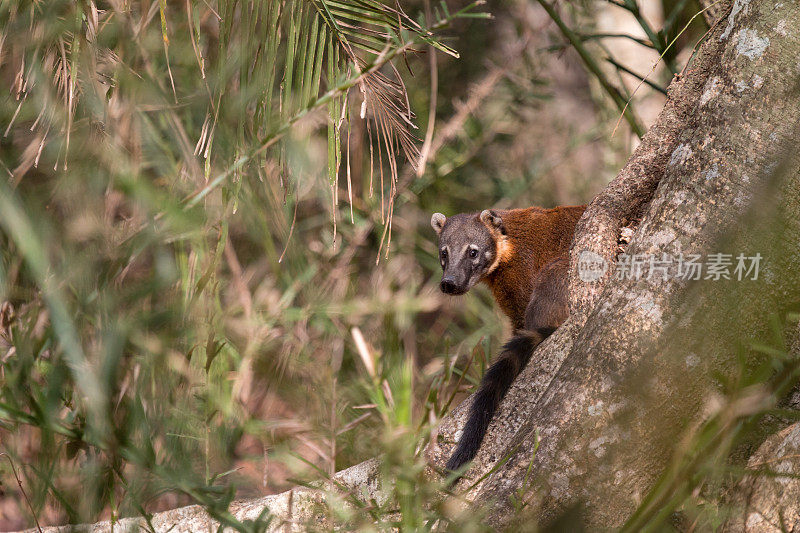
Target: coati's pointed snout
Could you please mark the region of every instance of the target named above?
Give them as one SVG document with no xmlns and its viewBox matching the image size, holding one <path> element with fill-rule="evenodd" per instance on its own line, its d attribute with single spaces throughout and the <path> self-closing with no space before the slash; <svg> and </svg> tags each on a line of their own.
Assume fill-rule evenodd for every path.
<svg viewBox="0 0 800 533">
<path fill-rule="evenodd" d="M 456 290 L 456 286 L 455 281 L 451 278 L 444 278 L 441 282 L 440 287 L 442 292 L 446 294 L 453 294 Z"/>
<path fill-rule="evenodd" d="M 440 288 L 443 293 L 453 295 L 458 295 L 465 294 L 469 289 L 468 285 L 464 284 L 460 284 L 456 281 L 454 277 L 448 276 L 444 276 L 440 284 Z"/>
</svg>

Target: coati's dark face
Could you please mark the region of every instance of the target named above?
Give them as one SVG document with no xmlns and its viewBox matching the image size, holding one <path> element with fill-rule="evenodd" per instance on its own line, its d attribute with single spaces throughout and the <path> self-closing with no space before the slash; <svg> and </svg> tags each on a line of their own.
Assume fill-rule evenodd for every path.
<svg viewBox="0 0 800 533">
<path fill-rule="evenodd" d="M 496 267 L 497 241 L 506 234 L 501 218 L 493 211 L 485 210 L 481 213 L 459 214 L 446 218 L 442 213 L 434 213 L 430 223 L 439 236 L 439 257 L 443 272 L 440 288 L 445 293 L 455 295 L 464 294 L 473 286 Z"/>
</svg>

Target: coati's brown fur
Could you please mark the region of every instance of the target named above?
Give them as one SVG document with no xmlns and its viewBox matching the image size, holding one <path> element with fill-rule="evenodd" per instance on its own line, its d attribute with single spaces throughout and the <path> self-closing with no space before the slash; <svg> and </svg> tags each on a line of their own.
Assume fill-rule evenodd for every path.
<svg viewBox="0 0 800 533">
<path fill-rule="evenodd" d="M 526 310 L 535 285 L 542 278 L 541 271 L 544 266 L 558 258 L 566 258 L 573 238 L 575 225 L 585 209 L 585 206 L 561 206 L 550 209 L 535 207 L 502 211 L 496 210 L 491 211 L 501 218 L 506 234 L 502 235 L 498 230 L 494 232 L 498 265 L 481 280 L 489 286 L 497 303 L 510 320 L 516 330 L 524 327 Z M 545 271 L 550 274 L 550 268 Z"/>
<path fill-rule="evenodd" d="M 457 447 L 447 464 L 448 470 L 455 471 L 474 458 L 497 408 L 516 377 L 524 368 L 536 347 L 567 319 L 568 313 L 568 255 L 576 224 L 587 206 L 563 206 L 547 209 L 536 207 L 508 210 L 485 210 L 480 213 L 460 214 L 447 218 L 438 212 L 432 216 L 431 224 L 439 235 L 440 259 L 443 270 L 442 291 L 451 294 L 464 294 L 476 283 L 482 281 L 489 286 L 499 306 L 510 319 L 514 328 L 514 335 L 485 374 L 475 395 L 468 419 Z"/>
</svg>

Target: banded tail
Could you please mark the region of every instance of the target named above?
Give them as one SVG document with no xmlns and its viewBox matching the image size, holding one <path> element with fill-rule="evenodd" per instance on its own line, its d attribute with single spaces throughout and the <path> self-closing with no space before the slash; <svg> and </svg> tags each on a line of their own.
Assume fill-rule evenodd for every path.
<svg viewBox="0 0 800 533">
<path fill-rule="evenodd" d="M 526 366 L 535 348 L 555 330 L 552 328 L 539 328 L 533 331 L 520 331 L 506 343 L 499 357 L 485 373 L 470 409 L 469 415 L 456 449 L 448 461 L 446 467 L 448 471 L 455 471 L 474 458 L 478 451 L 497 408 L 516 378 Z"/>
</svg>

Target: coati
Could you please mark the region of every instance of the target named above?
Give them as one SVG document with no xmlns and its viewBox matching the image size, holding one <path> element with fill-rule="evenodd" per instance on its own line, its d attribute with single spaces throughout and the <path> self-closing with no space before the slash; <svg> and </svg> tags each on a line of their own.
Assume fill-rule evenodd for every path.
<svg viewBox="0 0 800 533">
<path fill-rule="evenodd" d="M 567 319 L 568 313 L 568 255 L 576 224 L 587 206 L 557 206 L 551 209 L 536 207 L 507 210 L 485 210 L 480 213 L 458 214 L 447 219 L 442 213 L 432 214 L 431 223 L 439 238 L 439 257 L 443 272 L 440 288 L 444 293 L 454 295 L 464 294 L 478 282 L 486 282 L 502 310 L 510 318 L 515 334 L 504 346 L 501 353 L 482 378 L 457 447 L 445 467 L 450 471 L 455 471 L 474 458 L 498 406 L 518 374 L 523 370 L 536 347 Z"/>
</svg>

